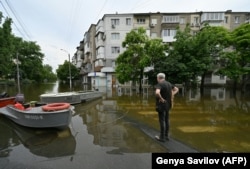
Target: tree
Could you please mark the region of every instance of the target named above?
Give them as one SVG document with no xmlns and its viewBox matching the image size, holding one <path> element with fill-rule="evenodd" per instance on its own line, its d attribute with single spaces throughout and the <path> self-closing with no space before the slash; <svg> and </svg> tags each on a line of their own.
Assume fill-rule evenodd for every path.
<svg viewBox="0 0 250 169">
<path fill-rule="evenodd" d="M 20 67 L 21 80 L 22 79 L 27 79 L 32 80 L 38 82 L 43 82 L 46 77 L 44 75 L 46 74 L 44 74 L 46 67 L 43 66 L 43 61 L 44 55 L 41 51 L 41 50 L 40 46 L 35 43 L 37 42 L 27 41 L 26 41 L 19 37 L 17 37 L 12 33 L 12 29 L 11 27 L 12 21 L 10 18 L 6 18 L 2 24 L 1 22 L 2 20 L 2 14 L 0 11 L 0 25 L 1 23 L 0 29 L 0 64 L 1 62 L 0 71 L 0 77 L 3 78 L 16 78 L 17 71 L 16 70 L 16 66 L 14 62 L 18 54 L 18 58 L 21 63 L 19 67 Z"/>
<path fill-rule="evenodd" d="M 15 50 L 18 52 L 18 56 L 21 63 L 20 66 L 20 70 L 22 70 L 23 74 L 23 78 L 33 80 L 37 82 L 43 82 L 44 78 L 43 69 L 43 62 L 44 54 L 40 52 L 41 50 L 39 45 L 38 45 L 34 42 L 30 42 L 21 40 L 16 46 L 17 49 Z"/>
<path fill-rule="evenodd" d="M 192 54 L 197 62 L 196 70 L 197 74 L 197 75 L 201 76 L 201 81 L 200 90 L 202 96 L 203 94 L 204 82 L 206 73 L 209 71 L 215 71 L 216 67 L 215 66 L 215 61 L 219 59 L 222 52 L 228 45 L 229 35 L 227 30 L 223 27 L 215 27 L 207 25 L 205 25 L 205 26 L 200 32 L 199 31 L 195 37 L 194 35 L 194 42 L 193 49 L 194 49 Z"/>
<path fill-rule="evenodd" d="M 12 21 L 10 18 L 6 18 L 3 23 L 2 26 L 1 28 L 0 26 L 0 64 L 1 62 L 0 71 L 0 77 L 4 78 L 10 74 L 12 69 L 11 69 L 13 64 L 12 59 L 12 54 L 14 50 L 13 47 L 13 38 L 11 26 Z M 2 20 L 2 13 L 0 13 L 0 20 Z M 1 21 L 0 23 L 1 25 Z"/>
<path fill-rule="evenodd" d="M 168 60 L 169 58 L 167 57 L 168 53 L 167 54 L 169 47 L 168 49 L 168 45 L 163 43 L 162 40 L 163 39 L 151 39 L 145 44 L 145 48 L 146 56 L 144 59 L 145 65 L 148 65 L 153 67 L 153 70 L 150 71 L 146 73 L 144 73 L 148 76 L 149 84 L 153 85 L 157 83 L 157 81 L 156 77 L 159 72 L 162 72 L 168 75 L 168 64 L 167 66 Z"/>
<path fill-rule="evenodd" d="M 146 67 L 153 66 L 155 70 L 146 74 L 149 76 L 149 81 L 153 84 L 156 78 L 154 75 L 160 71 L 158 66 L 165 60 L 166 56 L 167 46 L 163 44 L 161 39 L 149 39 L 144 28 L 140 28 L 137 30 L 133 30 L 127 34 L 126 38 L 122 44 L 126 49 L 123 53 L 119 55 L 116 61 L 117 65 L 116 70 L 116 74 L 118 79 L 120 83 L 124 83 L 130 81 L 139 82 L 139 87 L 140 93 L 142 90 L 142 82 L 144 71 Z"/>
<path fill-rule="evenodd" d="M 65 61 L 63 65 L 59 65 L 58 69 L 56 70 L 57 74 L 57 77 L 62 81 L 68 82 L 69 77 L 70 79 L 69 72 L 69 64 L 70 64 L 71 72 L 71 78 L 74 79 L 79 79 L 79 71 L 76 66 L 71 63 L 70 63 L 66 60 Z"/>
<path fill-rule="evenodd" d="M 230 48 L 223 53 L 222 58 L 224 62 L 224 63 L 218 73 L 228 76 L 230 79 L 234 80 L 234 84 L 233 89 L 234 93 L 236 92 L 237 84 L 240 80 L 242 77 L 242 86 L 241 88 L 243 92 L 245 82 L 248 80 L 246 76 L 250 74 L 250 25 L 248 24 L 243 24 L 237 28 L 232 32 L 230 34 L 230 38 L 229 42 Z"/>
<path fill-rule="evenodd" d="M 194 52 L 194 38 L 192 34 L 191 36 L 189 24 L 188 24 L 182 32 L 179 28 L 177 31 L 175 38 L 177 40 L 173 42 L 171 48 L 172 48 L 169 52 L 169 54 L 166 61 L 165 62 L 166 67 L 165 71 L 168 78 L 172 83 L 184 83 L 188 84 L 192 81 L 196 80 L 197 76 L 199 73 L 198 66 L 199 68 L 200 61 L 195 58 L 193 54 Z"/>
<path fill-rule="evenodd" d="M 43 74 L 44 80 L 48 82 L 52 82 L 57 80 L 57 77 L 55 73 L 53 73 L 53 70 L 51 66 L 47 64 L 45 65 L 43 65 Z"/>
</svg>

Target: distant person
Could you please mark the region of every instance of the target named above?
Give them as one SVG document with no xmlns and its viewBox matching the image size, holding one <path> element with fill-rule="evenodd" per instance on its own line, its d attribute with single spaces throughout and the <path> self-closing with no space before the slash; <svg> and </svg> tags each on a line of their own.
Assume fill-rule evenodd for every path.
<svg viewBox="0 0 250 169">
<path fill-rule="evenodd" d="M 164 142 L 167 140 L 169 140 L 169 112 L 172 107 L 173 97 L 179 90 L 178 88 L 173 85 L 169 82 L 165 80 L 165 75 L 164 73 L 161 73 L 157 74 L 157 79 L 158 83 L 156 86 L 156 92 L 155 90 L 156 98 L 156 110 L 158 113 L 159 120 L 160 126 L 160 135 L 154 137 L 159 141 Z"/>
</svg>

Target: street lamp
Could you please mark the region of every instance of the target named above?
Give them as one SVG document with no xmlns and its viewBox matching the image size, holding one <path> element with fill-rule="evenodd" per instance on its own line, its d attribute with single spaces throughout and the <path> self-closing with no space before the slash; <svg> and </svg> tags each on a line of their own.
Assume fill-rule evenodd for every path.
<svg viewBox="0 0 250 169">
<path fill-rule="evenodd" d="M 69 78 L 70 88 L 70 92 L 72 89 L 72 83 L 71 70 L 71 66 L 70 57 L 70 53 L 67 51 L 63 49 L 60 49 L 63 51 L 68 54 L 69 62 Z"/>
</svg>

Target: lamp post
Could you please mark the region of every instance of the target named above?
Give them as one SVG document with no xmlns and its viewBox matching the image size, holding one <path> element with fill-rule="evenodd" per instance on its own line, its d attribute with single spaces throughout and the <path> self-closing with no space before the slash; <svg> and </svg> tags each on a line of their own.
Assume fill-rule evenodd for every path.
<svg viewBox="0 0 250 169">
<path fill-rule="evenodd" d="M 72 89 L 72 83 L 71 70 L 71 66 L 70 57 L 70 53 L 67 51 L 63 49 L 60 49 L 63 51 L 68 54 L 69 64 L 69 78 L 70 88 L 70 92 Z"/>
</svg>

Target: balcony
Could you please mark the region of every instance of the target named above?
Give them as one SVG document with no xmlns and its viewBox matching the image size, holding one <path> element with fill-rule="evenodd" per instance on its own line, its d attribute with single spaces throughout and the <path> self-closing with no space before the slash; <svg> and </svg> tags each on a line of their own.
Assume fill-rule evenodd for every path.
<svg viewBox="0 0 250 169">
<path fill-rule="evenodd" d="M 88 44 L 85 44 L 84 50 L 85 54 L 90 53 L 90 48 Z"/>
<path fill-rule="evenodd" d="M 92 70 L 92 64 L 90 63 L 86 64 L 85 66 L 81 67 L 80 73 L 81 75 L 85 75 L 91 72 Z"/>
<path fill-rule="evenodd" d="M 224 18 L 224 13 L 222 12 L 204 12 L 203 14 L 202 12 L 201 19 L 201 23 L 206 22 L 210 22 L 208 23 L 215 22 L 223 22 L 225 17 Z"/>
<path fill-rule="evenodd" d="M 98 53 L 96 57 L 98 59 L 104 59 L 105 58 L 105 54 L 103 53 Z"/>
<path fill-rule="evenodd" d="M 104 67 L 104 63 L 103 60 L 96 60 L 95 63 L 94 71 L 99 72 L 101 71 L 102 67 Z"/>
<path fill-rule="evenodd" d="M 163 16 L 162 23 L 179 23 L 180 21 L 179 16 Z"/>
<path fill-rule="evenodd" d="M 104 41 L 101 39 L 100 39 L 96 41 L 96 48 L 103 46 L 104 46 Z"/>
<path fill-rule="evenodd" d="M 164 43 L 165 42 L 173 42 L 177 39 L 173 38 L 176 36 L 164 36 L 162 38 Z"/>
<path fill-rule="evenodd" d="M 96 28 L 96 34 L 98 34 L 100 32 L 104 32 L 104 27 L 103 20 L 100 20 L 97 25 Z"/>
</svg>

